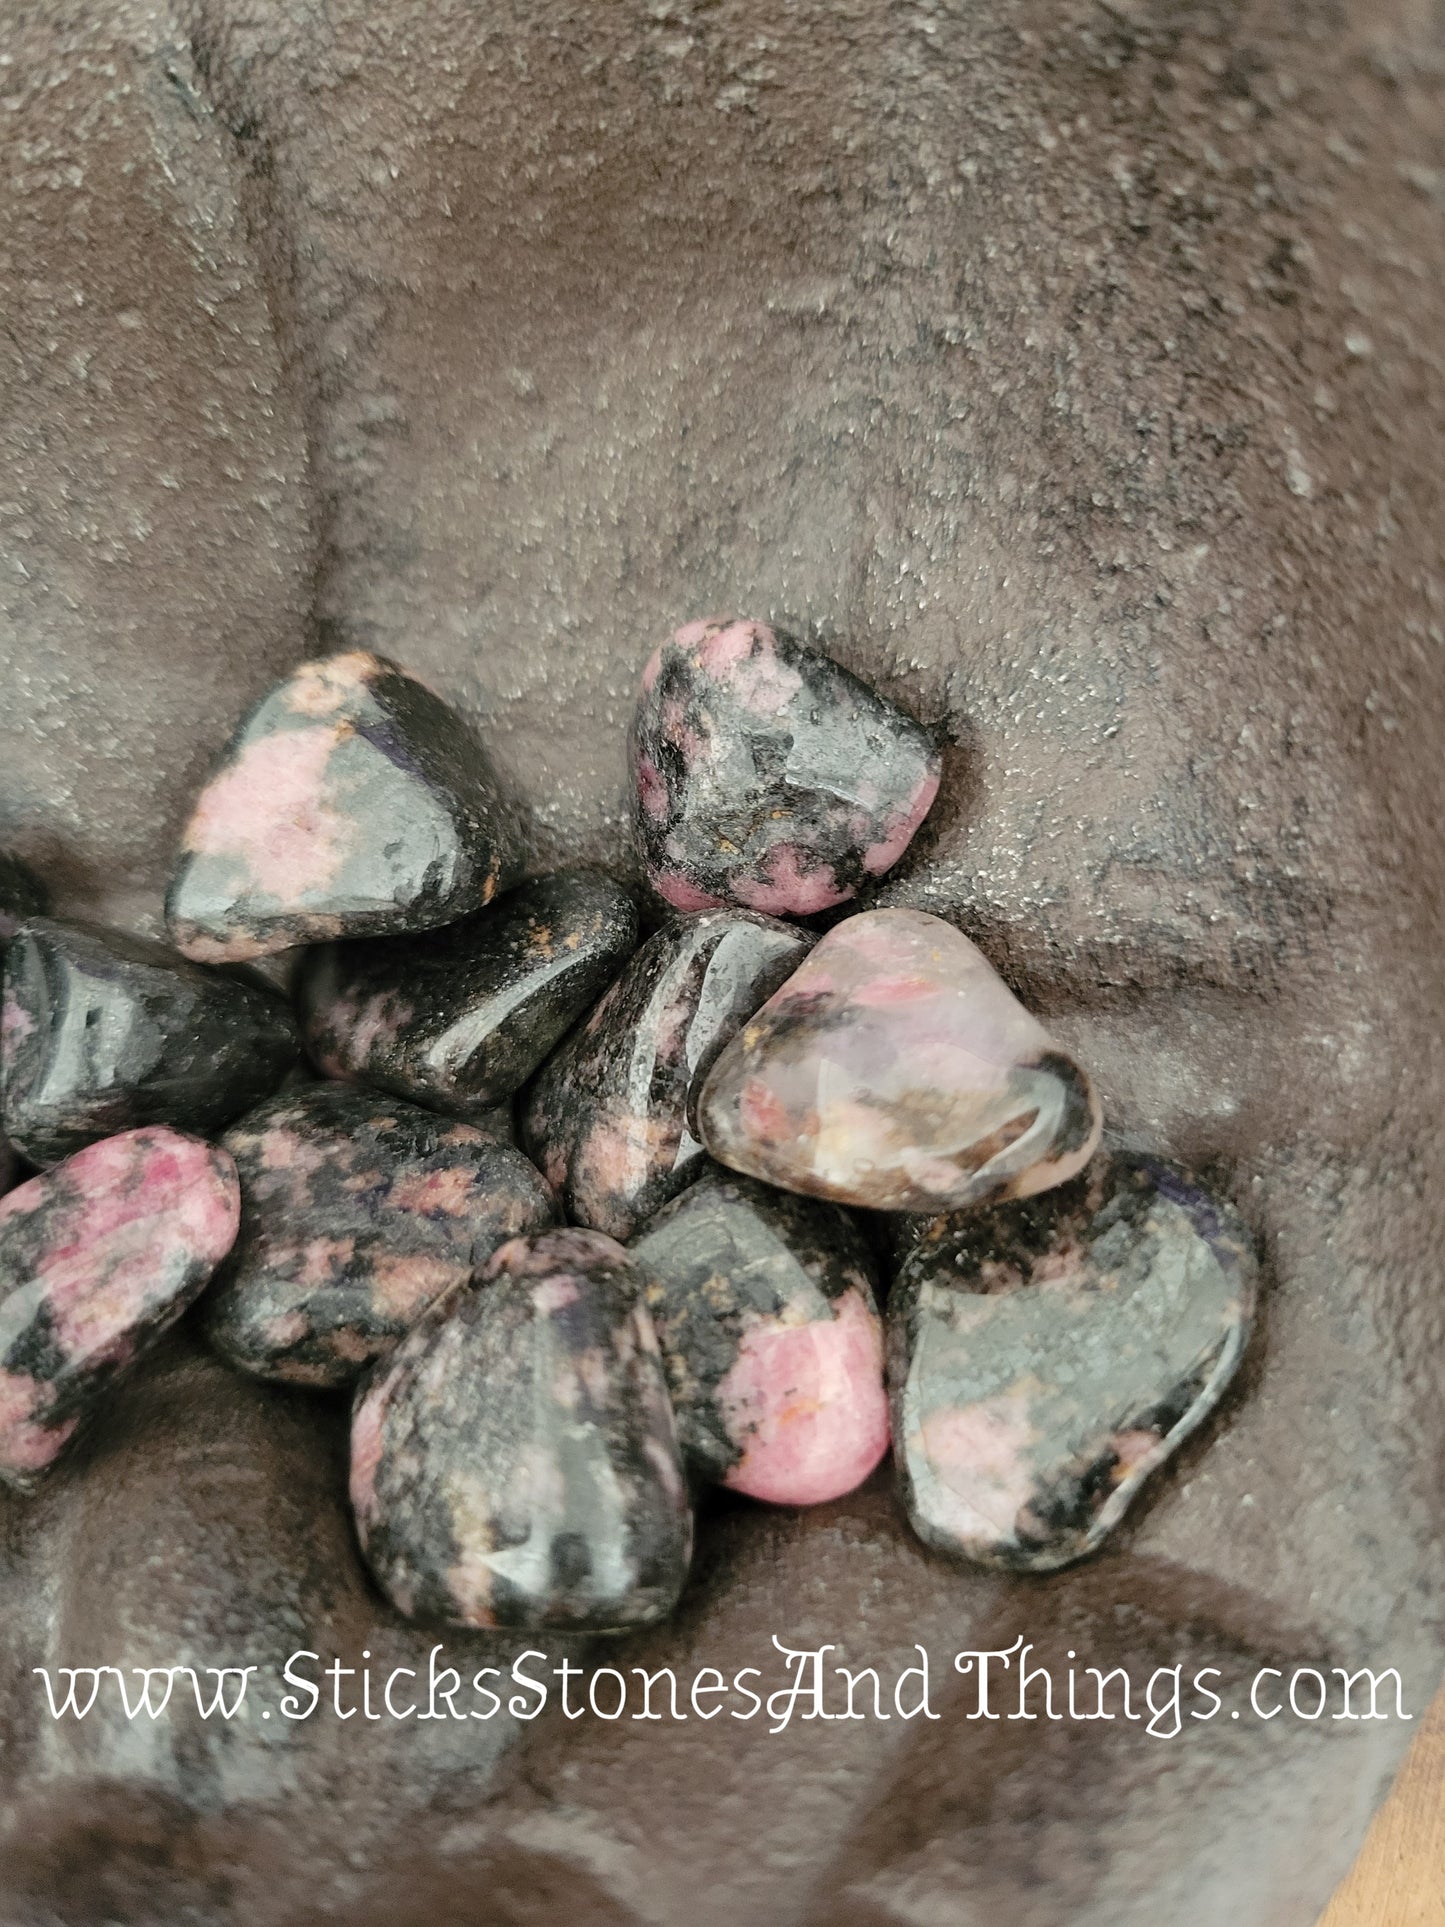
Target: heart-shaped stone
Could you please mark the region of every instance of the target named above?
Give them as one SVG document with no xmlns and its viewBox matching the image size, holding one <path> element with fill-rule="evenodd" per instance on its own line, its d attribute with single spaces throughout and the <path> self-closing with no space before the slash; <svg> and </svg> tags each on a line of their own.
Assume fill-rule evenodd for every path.
<svg viewBox="0 0 1445 1927">
<path fill-rule="evenodd" d="M 1081 1171 L 1099 1140 L 1100 1112 L 1088 1077 L 1006 987 L 974 944 L 942 919 L 904 908 L 859 913 L 834 927 L 721 1054 L 702 1091 L 698 1112 L 703 1142 L 722 1163 L 788 1189 L 876 1209 L 923 1212 L 1026 1196 L 1066 1181 Z"/>
</svg>

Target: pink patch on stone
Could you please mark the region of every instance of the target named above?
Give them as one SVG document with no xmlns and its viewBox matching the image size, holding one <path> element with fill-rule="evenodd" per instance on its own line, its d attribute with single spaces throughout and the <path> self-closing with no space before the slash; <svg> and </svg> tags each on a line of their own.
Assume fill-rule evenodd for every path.
<svg viewBox="0 0 1445 1927">
<path fill-rule="evenodd" d="M 344 816 L 326 806 L 324 795 L 327 768 L 342 735 L 334 725 L 289 729 L 261 737 L 241 750 L 234 763 L 220 771 L 203 790 L 185 836 L 185 848 L 193 854 L 236 861 L 245 868 L 248 890 L 291 905 L 330 888 L 347 859 L 352 828 Z"/>
<path fill-rule="evenodd" d="M 641 680 L 641 686 L 644 693 L 650 693 L 655 685 L 661 667 L 662 655 L 662 647 L 658 646 L 653 652 L 643 669 Z"/>
<path fill-rule="evenodd" d="M 661 896 L 677 909 L 686 912 L 723 907 L 724 900 L 701 890 L 682 874 L 664 870 L 652 870 L 651 880 Z"/>
<path fill-rule="evenodd" d="M 664 820 L 668 812 L 668 796 L 665 782 L 655 765 L 650 759 L 644 756 L 638 761 L 637 785 L 640 802 L 647 815 L 656 821 Z"/>
<path fill-rule="evenodd" d="M 708 635 L 697 650 L 697 660 L 709 673 L 720 677 L 752 656 L 755 645 L 761 643 L 770 654 L 773 648 L 772 634 L 760 624 L 740 619 Z M 675 640 L 681 644 L 684 636 L 680 630 Z"/>
<path fill-rule="evenodd" d="M 804 1505 L 826 1502 L 854 1490 L 873 1471 L 888 1449 L 889 1429 L 880 1320 L 857 1290 L 849 1290 L 833 1303 L 833 1315 L 796 1326 L 753 1320 L 745 1329 L 734 1364 L 717 1389 L 718 1408 L 730 1435 L 743 1446 L 743 1457 L 723 1478 L 729 1488 L 770 1503 Z"/>
<path fill-rule="evenodd" d="M 805 915 L 813 914 L 845 901 L 852 892 L 838 887 L 831 871 L 825 862 L 809 869 L 795 844 L 779 843 L 772 846 L 764 865 L 765 879 L 739 875 L 733 883 L 733 894 L 746 906 L 762 913 Z"/>
<path fill-rule="evenodd" d="M 871 875 L 882 875 L 901 858 L 934 802 L 941 781 L 941 763 L 935 763 L 926 774 L 905 808 L 888 818 L 883 837 L 867 849 L 862 858 L 863 867 Z"/>
<path fill-rule="evenodd" d="M 933 1504 L 940 1524 L 945 1526 L 962 1542 L 991 1542 L 1014 1535 L 1017 1517 L 1036 1496 L 1036 1477 L 1028 1456 L 1037 1437 L 1025 1392 L 1017 1391 L 970 1405 L 936 1411 L 922 1422 L 920 1446 L 939 1489 Z"/>
</svg>

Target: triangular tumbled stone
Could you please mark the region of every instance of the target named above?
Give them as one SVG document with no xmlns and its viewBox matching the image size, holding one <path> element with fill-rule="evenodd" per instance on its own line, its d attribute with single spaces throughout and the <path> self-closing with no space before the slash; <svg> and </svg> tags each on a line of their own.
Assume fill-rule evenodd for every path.
<svg viewBox="0 0 1445 1927">
<path fill-rule="evenodd" d="M 490 900 L 517 872 L 516 830 L 477 738 L 460 716 L 429 689 L 385 659 L 357 652 L 305 664 L 267 695 L 238 732 L 203 791 L 183 836 L 180 860 L 167 900 L 167 920 L 181 950 L 202 961 L 250 959 L 300 943 L 425 929 L 447 923 Z"/>
<path fill-rule="evenodd" d="M 1122 1517 L 1142 1485 L 1217 1405 L 1245 1350 L 1255 1301 L 1256 1263 L 1247 1233 L 1235 1214 L 1172 1167 L 1150 1158 L 1100 1158 L 1077 1183 L 1038 1199 L 989 1212 L 942 1216 L 925 1229 L 904 1265 L 888 1306 L 895 1459 L 910 1520 L 927 1544 L 979 1563 L 1014 1570 L 1049 1571 L 1092 1552 Z"/>
<path fill-rule="evenodd" d="M 724 1164 L 786 1188 L 860 1206 L 899 1211 L 932 1211 L 1031 1195 L 1077 1175 L 1097 1144 L 1101 1117 L 1088 1077 L 1003 984 L 976 946 L 943 920 L 911 909 L 864 912 L 837 925 L 721 1054 L 702 1092 L 698 1115 L 704 1144 Z"/>
<path fill-rule="evenodd" d="M 271 992 L 190 963 L 163 945 L 87 925 L 37 918 L 22 926 L 6 952 L 0 1050 L 4 1131 L 31 1162 L 46 1167 L 98 1138 L 141 1125 L 166 1124 L 206 1134 L 221 1127 L 271 1093 L 294 1064 L 299 1046 L 290 1010 Z"/>
</svg>

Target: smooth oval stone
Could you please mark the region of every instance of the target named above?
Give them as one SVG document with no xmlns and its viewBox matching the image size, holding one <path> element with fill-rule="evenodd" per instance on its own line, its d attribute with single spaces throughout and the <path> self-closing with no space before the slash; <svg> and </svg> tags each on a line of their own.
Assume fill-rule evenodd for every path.
<svg viewBox="0 0 1445 1927">
<path fill-rule="evenodd" d="M 596 1232 L 560 1230 L 508 1243 L 496 1253 L 477 1281 L 432 1309 L 359 1393 L 352 1426 L 351 1496 L 363 1551 L 383 1590 L 404 1615 L 472 1627 L 615 1629 L 652 1624 L 670 1614 L 684 1585 L 691 1554 L 692 1520 L 665 1374 L 638 1272 L 620 1246 Z"/>
<path fill-rule="evenodd" d="M 4 953 L 4 948 L 21 923 L 31 918 L 45 914 L 49 906 L 48 892 L 45 885 L 23 860 L 9 852 L 0 851 L 0 958 Z"/>
<path fill-rule="evenodd" d="M 227 1152 L 165 1127 L 144 1127 L 93 1143 L 48 1173 L 30 1179 L 0 1200 L 0 1481 L 26 1491 L 52 1466 L 111 1384 L 189 1307 L 232 1245 L 238 1225 L 239 1193 L 234 1165 Z"/>
<path fill-rule="evenodd" d="M 166 946 L 84 924 L 35 919 L 21 927 L 7 949 L 0 1028 L 4 1131 L 31 1162 L 47 1167 L 94 1140 L 143 1124 L 164 1123 L 205 1135 L 219 1129 L 275 1089 L 299 1058 L 299 1042 L 290 1010 L 277 996 L 188 962 Z"/>
<path fill-rule="evenodd" d="M 171 934 L 185 954 L 205 962 L 254 958 L 300 943 L 420 930 L 448 923 L 490 901 L 519 871 L 520 846 L 516 821 L 500 795 L 483 748 L 468 724 L 441 698 L 385 658 L 357 652 L 303 664 L 268 694 L 241 726 L 203 790 L 186 828 L 166 907 Z"/>
<path fill-rule="evenodd" d="M 538 1074 L 521 1119 L 523 1143 L 558 1192 L 567 1218 L 624 1240 L 699 1174 L 706 1158 L 690 1117 L 690 1102 L 722 1046 L 806 956 L 812 935 L 749 912 L 715 911 L 676 919 L 647 942 L 582 1026 L 577 1027 Z"/>
<path fill-rule="evenodd" d="M 425 1106 L 464 1116 L 505 1101 L 531 1076 L 574 1022 L 594 1004 L 638 946 L 638 919 L 634 903 L 622 888 L 598 872 L 574 871 L 526 883 L 475 915 L 436 933 L 321 947 L 309 955 L 297 991 L 304 1035 L 314 1060 L 328 1074 L 374 1084 Z"/>
<path fill-rule="evenodd" d="M 883 1328 L 877 1311 L 873 1265 L 858 1231 L 839 1207 L 777 1192 L 752 1180 L 713 1170 L 660 1212 L 630 1249 L 649 1277 L 647 1298 L 667 1366 L 685 1460 L 694 1475 L 773 1503 L 803 1505 L 834 1499 L 854 1489 L 872 1472 L 889 1448 L 889 1419 L 883 1368 Z"/>
<path fill-rule="evenodd" d="M 863 912 L 836 925 L 722 1053 L 702 1090 L 697 1117 L 710 1153 L 728 1166 L 796 1191 L 887 1211 L 934 1211 L 1027 1196 L 1073 1178 L 1097 1146 L 1101 1115 L 1088 1077 L 1004 985 L 975 945 L 943 920 L 911 909 Z"/>
<path fill-rule="evenodd" d="M 1120 1520 L 1144 1483 L 1216 1406 L 1244 1354 L 1255 1306 L 1257 1266 L 1248 1234 L 1233 1210 L 1209 1197 L 1186 1173 L 1149 1157 L 1101 1156 L 1084 1178 L 1044 1198 L 980 1214 L 950 1214 L 929 1225 L 900 1272 L 889 1305 L 889 1357 L 895 1455 L 908 1517 L 921 1538 L 939 1550 L 1011 1570 L 1050 1571 L 1093 1552 Z"/>
<path fill-rule="evenodd" d="M 666 901 L 683 911 L 734 903 L 772 914 L 810 914 L 843 902 L 898 861 L 934 801 L 942 762 L 932 736 L 915 720 L 825 655 L 760 622 L 732 619 L 691 622 L 656 650 L 645 670 L 630 737 L 636 834 L 650 880 Z"/>
<path fill-rule="evenodd" d="M 205 1308 L 209 1338 L 230 1362 L 258 1376 L 314 1386 L 343 1386 L 390 1350 L 435 1299 L 466 1279 L 503 1241 L 556 1222 L 555 1206 L 542 1178 L 521 1152 L 488 1131 L 431 1113 L 381 1093 L 322 1083 L 265 1104 L 225 1135 L 240 1176 L 243 1214 L 235 1251 Z"/>
</svg>

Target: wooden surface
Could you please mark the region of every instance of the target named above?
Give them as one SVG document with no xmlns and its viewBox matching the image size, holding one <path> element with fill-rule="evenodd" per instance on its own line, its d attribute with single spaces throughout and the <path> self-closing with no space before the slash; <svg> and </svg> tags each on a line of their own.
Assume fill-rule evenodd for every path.
<svg viewBox="0 0 1445 1927">
<path fill-rule="evenodd" d="M 1320 1921 L 1319 1927 L 1445 1927 L 1445 1693 L 1443 1689 L 1434 1701 L 1387 1803 L 1378 1814 L 1357 1861 Z"/>
</svg>

